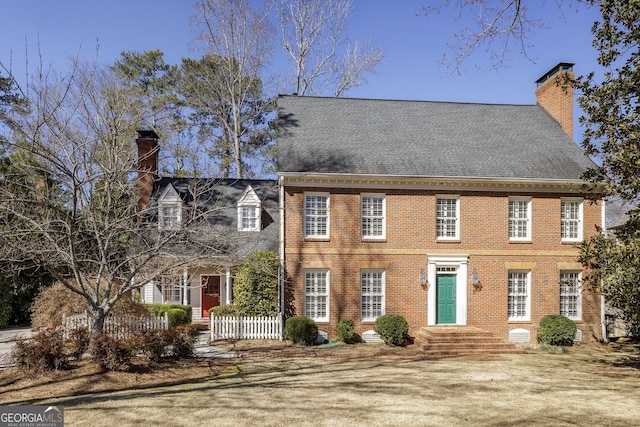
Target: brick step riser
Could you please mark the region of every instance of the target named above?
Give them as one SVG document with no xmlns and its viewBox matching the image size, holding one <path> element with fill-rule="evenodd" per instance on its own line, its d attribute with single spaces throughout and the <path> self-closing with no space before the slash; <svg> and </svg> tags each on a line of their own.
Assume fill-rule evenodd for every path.
<svg viewBox="0 0 640 427">
<path fill-rule="evenodd" d="M 419 338 L 417 337 L 413 340 L 419 340 L 431 342 L 452 343 L 478 342 L 495 343 L 499 343 L 503 342 L 503 341 L 494 337 L 494 338 L 485 337 L 477 339 L 473 339 L 443 338 Z"/>
<path fill-rule="evenodd" d="M 458 343 L 475 342 L 498 343 L 502 343 L 503 341 L 497 338 L 493 337 L 485 337 L 473 339 L 469 339 L 465 338 L 464 339 L 456 338 L 430 338 L 426 337 L 416 336 L 413 341 L 433 342 L 448 343 Z"/>
<path fill-rule="evenodd" d="M 419 344 L 416 346 L 425 350 L 440 348 L 441 349 L 474 349 L 479 348 L 490 349 L 494 348 L 498 349 L 502 349 L 515 348 L 515 346 L 511 344 L 502 343 L 498 344 L 490 345 L 478 343 L 470 344 L 461 344 L 457 345 L 441 344 L 425 343 L 427 344 Z"/>
</svg>

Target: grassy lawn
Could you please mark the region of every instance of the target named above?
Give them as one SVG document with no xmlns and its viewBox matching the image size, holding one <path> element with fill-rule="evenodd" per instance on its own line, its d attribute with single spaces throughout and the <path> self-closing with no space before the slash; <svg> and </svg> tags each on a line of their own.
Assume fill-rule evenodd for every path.
<svg viewBox="0 0 640 427">
<path fill-rule="evenodd" d="M 640 355 L 635 347 L 584 346 L 566 353 L 533 351 L 527 354 L 487 356 L 442 360 L 422 360 L 410 349 L 399 349 L 399 354 L 382 347 L 365 347 L 366 357 L 355 357 L 355 346 L 339 346 L 324 353 L 322 349 L 299 350 L 276 343 L 272 345 L 277 357 L 259 357 L 261 348 L 253 348 L 249 357 L 223 360 L 196 359 L 167 365 L 162 370 L 141 368 L 131 373 L 101 373 L 84 361 L 76 370 L 55 373 L 40 377 L 24 378 L 11 370 L 0 371 L 0 404 L 54 404 L 64 406 L 66 426 L 123 426 L 146 425 L 177 426 L 300 426 L 441 426 L 472 425 L 504 426 L 517 425 L 565 426 L 586 425 L 627 426 L 640 424 Z M 283 357 L 293 351 L 297 350 L 296 357 Z"/>
</svg>

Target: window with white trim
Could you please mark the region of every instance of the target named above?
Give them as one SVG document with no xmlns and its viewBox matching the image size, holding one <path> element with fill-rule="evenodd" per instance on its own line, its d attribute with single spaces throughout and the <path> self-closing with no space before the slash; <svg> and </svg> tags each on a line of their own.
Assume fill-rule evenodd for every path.
<svg viewBox="0 0 640 427">
<path fill-rule="evenodd" d="M 564 271 L 560 273 L 560 314 L 573 320 L 581 320 L 581 273 L 579 272 Z"/>
<path fill-rule="evenodd" d="M 310 238 L 329 238 L 329 195 L 326 193 L 309 193 L 305 195 L 304 205 L 305 237 Z"/>
<path fill-rule="evenodd" d="M 363 239 L 385 239 L 385 212 L 386 208 L 385 204 L 385 195 L 377 194 L 363 194 L 361 197 L 361 235 Z"/>
<path fill-rule="evenodd" d="M 259 207 L 251 206 L 239 206 L 239 220 L 238 222 L 240 231 L 259 231 L 260 227 L 259 215 L 260 209 Z"/>
<path fill-rule="evenodd" d="M 160 229 L 165 230 L 175 230 L 180 228 L 182 220 L 182 203 L 177 201 L 162 201 L 158 203 L 159 217 L 159 225 Z"/>
<path fill-rule="evenodd" d="M 261 202 L 256 193 L 250 185 L 248 185 L 237 203 L 238 209 L 238 231 L 261 231 Z"/>
<path fill-rule="evenodd" d="M 582 241 L 582 199 L 561 199 L 561 241 Z"/>
<path fill-rule="evenodd" d="M 508 274 L 508 320 L 530 320 L 530 272 L 522 271 L 510 271 Z"/>
<path fill-rule="evenodd" d="M 329 270 L 305 270 L 305 298 L 304 315 L 312 319 L 317 322 L 329 322 Z"/>
<path fill-rule="evenodd" d="M 450 239 L 452 240 L 459 239 L 459 231 L 460 227 L 459 214 L 459 196 L 437 196 L 436 207 L 436 238 L 444 240 Z"/>
<path fill-rule="evenodd" d="M 174 230 L 179 229 L 182 223 L 182 212 L 184 204 L 180 196 L 175 188 L 172 184 L 168 184 L 158 199 L 158 226 L 160 230 Z"/>
<path fill-rule="evenodd" d="M 182 304 L 181 295 L 181 288 L 182 278 L 177 276 L 165 276 L 160 279 L 161 286 L 163 299 L 163 303 L 168 304 Z"/>
<path fill-rule="evenodd" d="M 516 240 L 527 241 L 531 240 L 531 198 L 509 198 L 509 240 Z"/>
<path fill-rule="evenodd" d="M 384 270 L 361 270 L 361 317 L 362 321 L 374 321 L 380 316 L 384 314 L 385 286 L 385 274 Z"/>
</svg>

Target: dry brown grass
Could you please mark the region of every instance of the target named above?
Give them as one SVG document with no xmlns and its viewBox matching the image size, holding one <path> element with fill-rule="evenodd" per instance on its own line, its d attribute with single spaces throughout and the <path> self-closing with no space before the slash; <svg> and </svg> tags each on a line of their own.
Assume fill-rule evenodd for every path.
<svg viewBox="0 0 640 427">
<path fill-rule="evenodd" d="M 320 426 L 421 425 L 555 425 L 595 425 L 620 426 L 637 425 L 640 414 L 640 355 L 635 346 L 583 346 L 566 353 L 533 351 L 527 354 L 507 355 L 487 355 L 445 360 L 422 360 L 415 349 L 369 345 L 302 348 L 279 342 L 243 342 L 218 343 L 239 352 L 243 357 L 235 359 L 194 359 L 165 364 L 154 369 L 144 365 L 129 373 L 102 373 L 85 361 L 74 370 L 33 378 L 25 377 L 12 370 L 0 371 L 0 404 L 58 404 L 65 408 L 65 425 L 119 426 L 148 425 L 176 426 L 195 425 L 243 426 L 316 425 Z"/>
</svg>

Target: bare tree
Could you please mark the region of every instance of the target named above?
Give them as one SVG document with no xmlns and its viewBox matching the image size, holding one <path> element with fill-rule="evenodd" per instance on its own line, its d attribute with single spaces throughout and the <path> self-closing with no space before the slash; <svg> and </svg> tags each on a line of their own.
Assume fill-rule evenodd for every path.
<svg viewBox="0 0 640 427">
<path fill-rule="evenodd" d="M 227 157 L 231 159 L 235 168 L 236 177 L 243 178 L 249 174 L 250 167 L 243 157 L 259 156 L 265 147 L 271 143 L 266 116 L 274 107 L 265 99 L 262 90 L 261 74 L 272 51 L 271 38 L 272 29 L 266 14 L 261 14 L 252 9 L 249 0 L 201 0 L 196 5 L 197 13 L 192 20 L 193 27 L 199 32 L 197 40 L 205 56 L 201 64 L 197 64 L 192 60 L 187 61 L 186 84 L 194 83 L 191 88 L 198 88 L 187 92 L 187 103 L 199 109 L 198 113 L 213 116 L 213 126 L 222 129 L 217 134 L 223 160 Z M 205 73 L 198 78 L 192 73 L 197 69 Z M 203 111 L 201 106 L 217 106 Z M 230 168 L 225 167 L 225 176 L 229 176 Z"/>
<path fill-rule="evenodd" d="M 157 277 L 196 262 L 201 257 L 219 253 L 223 238 L 213 230 L 203 230 L 207 225 L 206 218 L 214 208 L 199 205 L 204 190 L 192 187 L 193 201 L 184 207 L 183 227 L 159 231 L 152 206 L 138 210 L 138 193 L 135 180 L 137 159 L 134 147 L 135 124 L 139 123 L 141 112 L 138 104 L 128 97 L 111 70 L 72 61 L 69 72 L 62 74 L 41 70 L 30 87 L 29 110 L 22 113 L 5 112 L 3 119 L 12 131 L 5 139 L 7 149 L 13 156 L 12 173 L 4 176 L 0 183 L 0 258 L 7 261 L 31 260 L 71 290 L 82 297 L 93 319 L 92 330 L 96 334 L 102 330 L 104 319 L 118 301 Z M 182 247 L 189 247 L 190 251 L 178 250 Z"/>
<path fill-rule="evenodd" d="M 363 48 L 357 41 L 351 44 L 344 34 L 344 30 L 353 8 L 350 0 L 273 0 L 280 26 L 282 47 L 286 50 L 294 66 L 292 78 L 292 92 L 300 96 L 320 94 L 330 91 L 336 97 L 341 95 L 351 88 L 364 84 L 366 73 L 374 73 L 383 60 L 383 50 L 368 44 Z"/>
<path fill-rule="evenodd" d="M 470 1 L 450 0 L 443 0 L 438 4 L 423 7 L 423 12 L 427 17 L 453 10 L 459 17 L 470 16 L 474 17 L 474 25 L 464 28 L 459 32 L 454 34 L 455 42 L 448 44 L 448 48 L 452 51 L 452 56 L 443 55 L 443 63 L 451 67 L 457 72 L 461 71 L 466 60 L 471 54 L 480 49 L 484 49 L 490 61 L 490 68 L 497 69 L 505 66 L 511 52 L 515 48 L 525 59 L 534 60 L 529 56 L 530 42 L 530 37 L 538 30 L 548 27 L 547 21 L 539 16 L 532 16 L 532 12 L 527 7 L 528 2 L 524 0 L 474 0 Z M 549 15 L 556 13 L 563 17 L 567 10 L 577 7 L 578 3 L 593 4 L 595 0 L 551 0 L 551 7 L 545 9 L 545 13 Z"/>
</svg>

